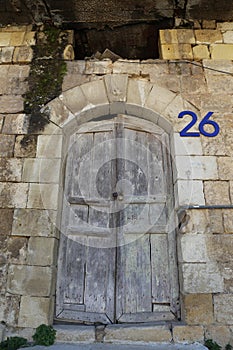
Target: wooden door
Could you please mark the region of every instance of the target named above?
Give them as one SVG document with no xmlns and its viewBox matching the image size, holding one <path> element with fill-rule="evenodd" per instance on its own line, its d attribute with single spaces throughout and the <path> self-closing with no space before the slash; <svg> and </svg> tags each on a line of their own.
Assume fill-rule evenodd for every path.
<svg viewBox="0 0 233 350">
<path fill-rule="evenodd" d="M 97 322 L 104 323 L 145 322 L 173 319 L 177 316 L 178 287 L 175 247 L 175 232 L 169 229 L 168 221 L 172 215 L 172 180 L 168 136 L 162 129 L 147 121 L 123 115 L 119 115 L 102 121 L 91 122 L 82 126 L 70 140 L 66 168 L 61 230 L 61 238 L 58 267 L 57 301 L 56 318 L 92 323 Z"/>
</svg>

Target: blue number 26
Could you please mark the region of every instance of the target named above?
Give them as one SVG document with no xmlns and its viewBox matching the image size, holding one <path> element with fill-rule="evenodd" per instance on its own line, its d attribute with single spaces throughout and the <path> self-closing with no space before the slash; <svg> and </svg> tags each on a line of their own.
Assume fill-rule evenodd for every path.
<svg viewBox="0 0 233 350">
<path fill-rule="evenodd" d="M 182 118 L 187 115 L 192 117 L 192 120 L 184 127 L 180 133 L 180 136 L 185 137 L 200 137 L 200 133 L 201 134 L 207 137 L 213 137 L 217 136 L 220 130 L 219 126 L 216 121 L 210 120 L 210 118 L 213 114 L 213 112 L 208 112 L 204 118 L 201 121 L 198 128 L 200 132 L 193 132 L 189 131 L 193 125 L 195 125 L 197 121 L 197 116 L 194 112 L 190 111 L 181 111 L 183 112 L 179 113 L 178 118 Z M 213 132 L 208 132 L 204 130 L 204 125 L 210 125 L 214 128 Z"/>
</svg>

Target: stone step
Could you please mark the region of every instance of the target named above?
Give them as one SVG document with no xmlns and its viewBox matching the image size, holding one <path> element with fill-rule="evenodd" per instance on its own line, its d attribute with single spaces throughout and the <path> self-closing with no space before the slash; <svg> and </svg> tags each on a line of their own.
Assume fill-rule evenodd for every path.
<svg viewBox="0 0 233 350">
<path fill-rule="evenodd" d="M 150 344 L 143 344 L 139 345 L 135 344 L 103 344 L 99 343 L 91 344 L 64 344 L 56 344 L 52 346 L 46 347 L 47 346 L 42 346 L 28 347 L 27 350 L 206 350 L 207 348 L 202 345 L 197 343 L 191 344 L 168 344 L 164 343 Z M 20 349 L 23 350 L 25 349 Z"/>
</svg>

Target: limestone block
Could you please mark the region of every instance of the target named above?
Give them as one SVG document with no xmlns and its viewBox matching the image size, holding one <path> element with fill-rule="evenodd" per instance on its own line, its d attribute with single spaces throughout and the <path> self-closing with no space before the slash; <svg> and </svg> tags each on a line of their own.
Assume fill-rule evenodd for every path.
<svg viewBox="0 0 233 350">
<path fill-rule="evenodd" d="M 56 331 L 56 342 L 60 342 L 65 343 L 63 342 L 70 343 L 77 343 L 81 342 L 86 343 L 95 342 L 95 327 L 93 326 L 88 326 L 80 325 L 82 326 L 76 325 L 55 325 L 54 328 Z"/>
<path fill-rule="evenodd" d="M 27 132 L 29 121 L 29 117 L 24 114 L 20 113 L 22 114 L 10 114 L 5 117 L 4 125 L 3 128 L 2 132 L 5 134 L 26 134 Z"/>
<path fill-rule="evenodd" d="M 0 113 L 18 113 L 23 111 L 24 109 L 23 100 L 22 96 L 13 95 L 15 96 L 8 95 L 4 95 L 6 96 L 0 96 Z"/>
<path fill-rule="evenodd" d="M 176 167 L 175 178 L 180 179 L 188 180 L 192 179 L 203 180 L 214 179 L 218 179 L 218 171 L 217 166 L 216 157 L 206 156 L 176 156 L 175 161 Z"/>
<path fill-rule="evenodd" d="M 64 92 L 59 97 L 60 99 L 64 104 L 73 114 L 78 113 L 85 107 L 88 103 L 80 87 L 77 86 Z"/>
<path fill-rule="evenodd" d="M 148 96 L 153 86 L 153 85 L 148 82 L 144 80 L 132 79 L 130 79 L 129 82 L 128 86 L 127 99 L 127 103 L 143 106 L 144 106 Z"/>
<path fill-rule="evenodd" d="M 62 135 L 40 135 L 38 136 L 37 147 L 37 157 L 40 158 L 59 158 L 61 157 L 62 139 Z"/>
<path fill-rule="evenodd" d="M 159 39 L 161 44 L 169 44 L 173 43 L 178 44 L 177 34 L 177 30 L 171 29 L 167 29 L 163 30 L 159 30 Z"/>
<path fill-rule="evenodd" d="M 210 209 L 209 212 L 209 222 L 210 232 L 215 234 L 218 233 L 224 233 L 223 222 L 223 215 L 222 215 L 224 211 L 223 211 L 220 209 Z"/>
<path fill-rule="evenodd" d="M 232 325 L 233 321 L 233 294 L 221 294 L 219 295 L 214 295 L 214 314 L 216 321 L 223 324 L 227 324 Z"/>
<path fill-rule="evenodd" d="M 182 265 L 183 281 L 183 288 L 182 292 L 187 294 L 192 293 L 196 294 L 203 293 L 221 293 L 224 289 L 224 282 L 217 264 L 208 262 L 210 263 L 201 263 L 197 264 L 187 263 Z"/>
<path fill-rule="evenodd" d="M 12 157 L 13 155 L 13 150 L 15 138 L 13 135 L 0 135 L 0 156 L 3 157 Z"/>
<path fill-rule="evenodd" d="M 0 209 L 0 221 L 1 223 L 0 236 L 3 235 L 9 235 L 11 234 L 13 219 L 13 209 Z"/>
<path fill-rule="evenodd" d="M 221 32 L 218 30 L 210 30 L 204 29 L 202 30 L 195 30 L 196 43 L 199 44 L 209 44 L 218 43 L 222 43 L 223 40 Z"/>
<path fill-rule="evenodd" d="M 212 294 L 188 294 L 183 297 L 184 310 L 184 314 L 185 320 L 189 325 L 200 325 L 200 324 L 204 325 L 208 325 L 212 323 L 213 323 L 213 307 Z"/>
<path fill-rule="evenodd" d="M 196 94 L 205 93 L 207 88 L 205 77 L 204 77 L 202 73 L 201 75 L 197 75 L 193 76 L 192 75 L 186 76 L 181 76 L 181 88 L 183 92 L 192 91 L 192 94 Z"/>
<path fill-rule="evenodd" d="M 185 326 L 174 326 L 173 329 L 173 338 L 174 342 L 185 342 L 189 343 L 198 342 L 203 342 L 204 340 L 204 330 L 202 326 L 189 326 L 183 325 Z"/>
<path fill-rule="evenodd" d="M 6 46 L 10 46 L 11 34 L 12 33 L 0 32 L 0 47 Z"/>
<path fill-rule="evenodd" d="M 195 205 L 205 205 L 205 202 L 203 190 L 203 185 L 202 181 L 198 180 L 178 180 L 175 185 L 175 190 L 178 196 L 178 203 L 176 203 L 180 206 Z"/>
<path fill-rule="evenodd" d="M 27 46 L 34 46 L 36 44 L 35 33 L 37 32 L 31 31 L 27 32 L 26 31 L 22 45 Z"/>
<path fill-rule="evenodd" d="M 223 34 L 223 42 L 226 44 L 233 44 L 233 30 L 229 31 L 228 31 L 224 33 Z"/>
<path fill-rule="evenodd" d="M 195 44 L 195 42 L 194 31 L 191 29 L 177 29 L 177 35 L 178 43 L 181 44 Z"/>
<path fill-rule="evenodd" d="M 9 326 L 16 326 L 17 324 L 19 312 L 20 300 L 20 296 L 14 296 L 7 294 L 3 296 L 0 296 L 0 320 L 5 322 Z M 0 342 L 1 340 L 1 327 L 0 329 Z M 6 329 L 5 332 L 6 334 Z"/>
<path fill-rule="evenodd" d="M 25 32 L 13 32 L 11 33 L 10 46 L 21 46 L 23 44 L 24 40 Z"/>
<path fill-rule="evenodd" d="M 8 273 L 7 289 L 9 293 L 30 296 L 43 296 L 45 297 L 51 295 L 51 291 L 53 286 L 53 277 L 54 271 L 49 267 L 32 266 L 22 265 L 10 265 Z"/>
<path fill-rule="evenodd" d="M 174 153 L 173 151 L 174 156 L 179 156 L 184 155 L 188 156 L 189 155 L 202 155 L 202 151 L 203 152 L 200 138 L 190 138 L 180 137 L 180 134 L 178 133 L 173 133 L 172 137 L 173 143 L 174 147 L 173 145 Z"/>
<path fill-rule="evenodd" d="M 208 89 L 210 92 L 217 93 L 220 91 L 224 92 L 228 94 L 233 94 L 233 80 L 231 76 L 227 75 L 223 77 L 218 75 L 213 75 L 207 74 L 207 77 L 206 75 Z"/>
<path fill-rule="evenodd" d="M 148 97 L 145 103 L 145 107 L 160 113 L 162 113 L 171 102 L 175 99 L 176 95 L 176 94 L 166 89 L 154 85 L 148 96 Z"/>
<path fill-rule="evenodd" d="M 233 30 L 233 22 L 220 22 L 218 23 L 217 24 L 217 29 L 221 30 L 222 31 Z"/>
<path fill-rule="evenodd" d="M 211 58 L 213 59 L 226 59 L 233 60 L 233 44 L 214 44 L 210 46 Z"/>
<path fill-rule="evenodd" d="M 183 234 L 191 233 L 200 234 L 205 234 L 210 233 L 209 214 L 207 210 L 203 209 L 197 209 L 199 210 L 192 209 L 194 210 L 187 210 L 182 213 L 180 213 L 180 223 L 181 227 L 180 228 L 180 232 Z"/>
<path fill-rule="evenodd" d="M 0 115 L 0 133 L 2 130 L 3 123 L 4 119 L 4 116 L 2 115 Z"/>
<path fill-rule="evenodd" d="M 176 59 L 187 59 L 192 60 L 193 58 L 192 48 L 191 44 L 162 44 L 160 49 L 161 55 L 160 59 L 165 59 L 169 60 Z"/>
<path fill-rule="evenodd" d="M 96 105 L 108 104 L 109 101 L 108 100 L 106 92 L 105 87 L 103 80 L 99 80 L 85 84 L 83 84 L 81 88 L 84 94 L 86 99 L 90 104 L 95 106 Z"/>
<path fill-rule="evenodd" d="M 222 180 L 233 180 L 233 158 L 229 157 L 219 157 L 217 158 L 219 173 L 219 178 Z"/>
<path fill-rule="evenodd" d="M 63 59 L 66 60 L 74 60 L 75 56 L 74 50 L 72 45 L 70 44 L 68 44 L 65 48 L 63 52 Z"/>
<path fill-rule="evenodd" d="M 47 104 L 45 108 L 45 111 L 48 111 L 49 116 L 50 120 L 58 125 L 62 128 L 64 125 L 70 121 L 75 118 L 74 116 L 67 108 L 58 97 Z M 46 132 L 46 127 L 45 130 Z"/>
<path fill-rule="evenodd" d="M 126 60 L 120 59 L 115 62 L 114 62 L 112 66 L 113 68 L 113 73 L 123 74 L 136 75 L 140 75 L 141 68 L 140 67 L 140 61 L 138 60 Z"/>
<path fill-rule="evenodd" d="M 33 57 L 33 51 L 31 47 L 27 46 L 20 46 L 15 48 L 13 56 L 13 62 L 16 63 L 30 63 L 32 61 Z"/>
<path fill-rule="evenodd" d="M 0 194 L 1 192 L 0 199 L 0 207 L 3 208 L 15 208 L 13 207 L 20 208 L 24 208 L 26 207 L 27 199 L 28 188 L 28 184 L 24 183 L 6 183 L 2 182 L 1 184 L 0 182 Z"/>
<path fill-rule="evenodd" d="M 52 209 L 56 210 L 58 205 L 58 189 L 59 191 L 58 185 L 54 184 L 37 184 L 31 183 L 29 187 L 28 198 L 27 208 L 42 209 Z"/>
<path fill-rule="evenodd" d="M 229 73 L 233 73 L 233 64 L 232 60 L 227 59 L 215 60 L 208 59 L 204 60 L 203 61 L 203 67 L 210 68 L 211 68 L 210 70 L 208 69 L 205 70 L 205 74 L 208 75 L 216 75 L 220 76 L 222 75 L 221 70 L 225 70 L 224 71 Z M 224 77 L 225 79 L 225 74 Z"/>
<path fill-rule="evenodd" d="M 223 347 L 225 347 L 229 342 L 230 344 L 231 336 L 230 328 L 226 326 L 216 325 L 210 325 L 206 328 L 205 333 L 205 338 L 207 339 L 211 339 L 218 344 Z"/>
<path fill-rule="evenodd" d="M 26 262 L 27 248 L 28 239 L 24 237 L 10 237 L 7 244 L 7 249 L 9 256 L 9 260 L 11 263 L 20 264 L 18 263 L 23 264 Z"/>
<path fill-rule="evenodd" d="M 28 248 L 28 252 L 27 263 L 30 265 L 49 266 L 57 264 L 55 260 L 57 251 L 58 243 L 57 239 L 53 238 L 39 237 L 32 237 L 29 239 Z"/>
<path fill-rule="evenodd" d="M 21 159 L 11 158 L 10 159 L 4 158 L 0 158 L 0 181 L 12 181 L 16 182 L 21 181 L 22 174 L 22 170 L 23 162 Z"/>
<path fill-rule="evenodd" d="M 193 54 L 194 60 L 198 60 L 209 59 L 210 57 L 210 53 L 207 45 L 197 45 L 193 47 Z"/>
<path fill-rule="evenodd" d="M 229 191 L 229 182 L 225 181 L 205 181 L 204 184 L 204 190 L 206 202 L 207 205 L 213 205 L 230 204 Z"/>
<path fill-rule="evenodd" d="M 23 158 L 23 157 L 27 158 L 28 157 L 34 157 L 36 156 L 37 140 L 37 135 L 25 135 L 23 136 L 17 136 L 16 138 L 14 152 L 15 157 Z"/>
<path fill-rule="evenodd" d="M 181 256 L 179 260 L 186 263 L 187 262 L 207 262 L 208 260 L 207 251 L 207 247 L 206 246 L 208 242 L 206 235 L 198 234 L 186 234 L 181 237 Z"/>
<path fill-rule="evenodd" d="M 21 236 L 34 236 L 55 237 L 56 235 L 55 223 L 56 217 L 56 211 L 50 210 L 25 209 L 24 209 L 15 209 L 14 214 L 13 220 L 12 235 Z"/>
<path fill-rule="evenodd" d="M 53 311 L 53 306 L 54 298 L 43 298 L 26 296 L 22 296 L 21 301 L 19 317 L 19 321 L 18 323 L 19 327 L 31 327 L 35 328 L 42 324 L 50 324 L 52 323 Z"/>
<path fill-rule="evenodd" d="M 233 257 L 232 253 L 233 249 L 233 239 L 232 235 L 228 235 L 224 234 L 222 235 L 218 234 L 211 237 L 211 236 L 206 239 L 206 243 L 207 251 L 209 257 L 212 261 L 216 261 L 219 263 L 224 263 L 233 262 Z"/>
<path fill-rule="evenodd" d="M 87 62 L 86 60 L 86 64 L 84 73 L 88 75 L 99 74 L 103 75 L 106 74 L 111 74 L 112 72 L 112 62 L 111 60 L 95 61 L 88 60 Z"/>
<path fill-rule="evenodd" d="M 149 59 L 147 60 L 142 60 L 140 65 L 141 73 L 142 77 L 149 78 L 151 82 L 151 80 L 156 80 L 156 76 L 158 80 L 158 75 L 165 75 L 169 73 L 169 69 L 168 62 L 167 62 L 163 60 L 156 59 L 156 60 Z"/>
<path fill-rule="evenodd" d="M 104 81 L 106 86 L 107 94 L 108 98 L 110 102 L 125 102 L 126 100 L 128 77 L 127 75 L 113 74 L 112 75 L 108 75 L 104 77 Z"/>
<path fill-rule="evenodd" d="M 203 19 L 202 24 L 203 29 L 216 29 L 216 21 L 214 20 L 204 20 Z"/>
<path fill-rule="evenodd" d="M 11 63 L 13 59 L 13 57 L 14 47 L 2 47 L 0 53 L 0 63 Z"/>
<path fill-rule="evenodd" d="M 224 223 L 225 233 L 233 233 L 233 210 L 231 209 L 225 209 L 223 213 L 223 221 Z"/>
<path fill-rule="evenodd" d="M 227 154 L 227 149 L 225 144 L 226 138 L 222 129 L 221 127 L 220 129 L 220 133 L 219 133 L 217 138 L 210 138 L 202 136 L 200 138 L 202 144 L 202 148 L 204 153 L 204 155 L 212 156 L 225 155 Z M 215 117 L 214 119 L 217 123 L 218 122 L 218 118 Z"/>
<path fill-rule="evenodd" d="M 160 325 L 156 326 L 156 330 L 154 325 L 149 326 L 145 325 L 139 328 L 136 326 L 128 325 L 126 326 L 121 326 L 120 328 L 116 326 L 107 326 L 105 329 L 105 336 L 104 341 L 108 343 L 108 342 L 121 341 L 121 342 L 128 341 L 133 341 L 138 342 L 136 341 L 147 342 L 170 342 L 172 338 L 171 332 L 168 326 L 164 325 L 164 326 Z"/>
<path fill-rule="evenodd" d="M 59 183 L 60 167 L 61 163 L 60 159 L 49 159 L 41 158 L 31 159 L 29 158 L 24 161 L 22 180 L 25 182 L 29 182 L 50 183 Z"/>
</svg>

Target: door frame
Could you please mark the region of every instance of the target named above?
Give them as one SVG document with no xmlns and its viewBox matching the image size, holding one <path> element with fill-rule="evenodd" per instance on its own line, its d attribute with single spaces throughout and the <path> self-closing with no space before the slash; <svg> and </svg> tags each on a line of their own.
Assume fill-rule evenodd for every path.
<svg viewBox="0 0 233 350">
<path fill-rule="evenodd" d="M 178 267 L 177 249 L 176 229 L 176 224 L 177 220 L 175 210 L 175 200 L 169 203 L 172 207 L 171 211 L 170 209 L 171 217 L 170 224 L 171 226 L 168 233 L 169 255 L 173 262 L 175 261 L 177 266 L 175 270 L 173 265 L 173 274 L 170 275 L 173 300 L 172 306 L 174 311 L 179 319 L 180 315 L 179 290 Z M 85 117 L 83 121 L 77 126 L 76 122 L 75 128 L 69 126 L 68 132 L 65 133 L 64 138 L 62 153 L 63 157 L 61 177 L 62 179 L 62 190 L 64 190 L 64 183 L 66 168 L 67 152 L 69 144 L 69 139 L 76 131 L 81 125 L 87 122 Z M 101 115 L 93 118 L 89 118 L 88 122 L 89 121 L 111 118 L 118 114 L 111 114 L 107 115 Z M 172 165 L 174 164 L 173 159 L 171 143 L 170 137 L 169 136 L 170 145 L 169 150 L 171 162 L 170 161 L 171 166 L 170 173 L 173 180 L 173 172 Z M 62 210 L 63 191 L 60 191 L 59 196 L 60 194 L 59 207 L 60 214 Z M 58 215 L 59 219 L 58 220 L 59 229 L 61 226 L 61 215 Z M 172 179 L 173 187 L 172 192 L 175 197 L 174 188 L 174 183 Z M 130 116 L 134 117 L 139 118 L 139 116 L 134 114 L 133 116 L 130 112 Z M 151 118 L 141 118 L 152 122 Z M 163 128 L 164 131 L 170 136 L 168 132 Z M 128 113 L 122 113 L 126 115 Z M 158 124 L 153 122 L 154 124 L 156 125 Z"/>
</svg>

